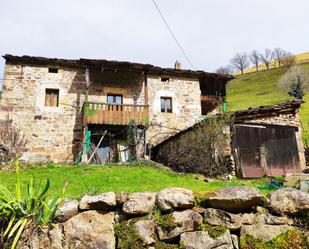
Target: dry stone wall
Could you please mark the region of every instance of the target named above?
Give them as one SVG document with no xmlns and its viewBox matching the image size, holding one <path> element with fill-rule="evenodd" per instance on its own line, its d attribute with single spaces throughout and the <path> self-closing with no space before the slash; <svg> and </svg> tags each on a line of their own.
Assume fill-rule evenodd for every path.
<svg viewBox="0 0 309 249">
<path fill-rule="evenodd" d="M 257 189 L 250 187 L 228 187 L 212 193 L 195 195 L 191 190 L 180 188 L 169 188 L 156 193 L 147 192 L 133 193 L 116 193 L 110 192 L 101 194 L 97 196 L 85 196 L 80 200 L 67 200 L 56 213 L 55 224 L 48 229 L 32 234 L 31 238 L 25 237 L 18 247 L 24 249 L 33 249 L 48 248 L 59 249 L 76 248 L 80 249 L 149 248 L 153 249 L 158 248 L 175 249 L 179 248 L 194 249 L 238 249 L 248 238 L 252 246 L 252 237 L 262 243 L 267 242 L 285 233 L 291 233 L 296 237 L 295 241 L 285 243 L 292 243 L 295 248 L 304 248 L 309 242 L 308 236 L 309 232 L 305 226 L 299 225 L 299 219 L 294 219 L 309 211 L 309 194 L 292 188 L 282 189 L 273 192 L 268 199 Z M 280 203 L 280 197 L 284 205 Z"/>
</svg>

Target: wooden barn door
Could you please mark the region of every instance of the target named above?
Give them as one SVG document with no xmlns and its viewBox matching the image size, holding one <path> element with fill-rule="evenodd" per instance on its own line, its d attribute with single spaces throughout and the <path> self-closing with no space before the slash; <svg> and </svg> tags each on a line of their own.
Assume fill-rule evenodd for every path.
<svg viewBox="0 0 309 249">
<path fill-rule="evenodd" d="M 245 178 L 250 178 L 268 176 L 277 176 L 292 172 L 298 172 L 300 168 L 297 146 L 294 127 L 267 125 L 250 125 L 238 124 L 234 126 L 233 133 L 233 144 L 238 165 L 238 175 Z"/>
</svg>

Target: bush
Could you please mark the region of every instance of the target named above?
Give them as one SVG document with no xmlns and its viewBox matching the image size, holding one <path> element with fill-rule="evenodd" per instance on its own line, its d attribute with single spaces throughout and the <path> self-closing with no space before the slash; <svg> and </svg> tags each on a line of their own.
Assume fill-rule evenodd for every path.
<svg viewBox="0 0 309 249">
<path fill-rule="evenodd" d="M 19 129 L 12 124 L 11 120 L 7 119 L 6 121 L 1 121 L 0 124 L 0 163 L 7 163 L 12 161 L 19 157 L 26 149 L 27 141 L 24 135 L 23 136 Z"/>
<path fill-rule="evenodd" d="M 49 178 L 44 185 L 36 181 L 32 176 L 29 182 L 27 182 L 25 186 L 21 184 L 19 174 L 19 168 L 18 161 L 16 161 L 16 173 L 17 177 L 16 192 L 15 196 L 6 188 L 0 184 L 0 218 L 4 219 L 7 222 L 3 228 L 3 238 L 6 245 L 11 244 L 11 249 L 15 248 L 23 231 L 28 228 L 34 228 L 46 226 L 51 222 L 58 208 L 62 203 L 66 185 L 64 187 L 60 197 L 56 197 L 51 200 L 47 201 L 47 195 L 50 185 Z"/>
<path fill-rule="evenodd" d="M 298 99 L 302 99 L 304 95 L 304 93 L 309 91 L 309 71 L 299 66 L 294 66 L 288 70 L 279 80 L 277 84 L 279 88 L 288 93 L 289 95 L 294 97 Z"/>
</svg>

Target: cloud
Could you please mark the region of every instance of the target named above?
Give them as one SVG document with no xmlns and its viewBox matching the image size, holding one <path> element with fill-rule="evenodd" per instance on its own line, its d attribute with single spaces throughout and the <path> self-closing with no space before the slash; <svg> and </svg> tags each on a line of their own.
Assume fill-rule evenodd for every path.
<svg viewBox="0 0 309 249">
<path fill-rule="evenodd" d="M 0 40 L 0 54 L 10 53 L 18 55 L 24 54 L 64 58 L 101 58 L 149 63 L 170 68 L 177 59 L 181 60 L 184 67 L 189 68 L 188 64 L 161 20 L 151 0 L 91 0 L 87 1 L 77 0 L 56 0 L 52 1 L 32 0 L 12 0 L 1 3 L 0 27 L 1 31 Z M 219 0 L 215 1 L 207 0 L 195 0 L 191 1 L 181 0 L 156 0 L 168 22 L 196 68 L 208 71 L 213 71 L 220 66 L 228 63 L 230 58 L 237 52 L 276 47 L 281 47 L 296 53 L 308 51 L 309 32 L 307 26 L 309 19 L 307 12 L 309 8 L 309 2 L 305 0 L 292 1 L 288 0 Z M 0 75 L 3 71 L 4 60 L 0 61 Z"/>
</svg>

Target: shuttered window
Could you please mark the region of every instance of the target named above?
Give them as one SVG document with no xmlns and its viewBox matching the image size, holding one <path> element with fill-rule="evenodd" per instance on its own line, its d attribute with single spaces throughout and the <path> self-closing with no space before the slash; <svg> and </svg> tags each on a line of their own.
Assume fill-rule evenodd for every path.
<svg viewBox="0 0 309 249">
<path fill-rule="evenodd" d="M 45 94 L 45 106 L 58 107 L 59 103 L 59 89 L 46 89 Z"/>
</svg>

